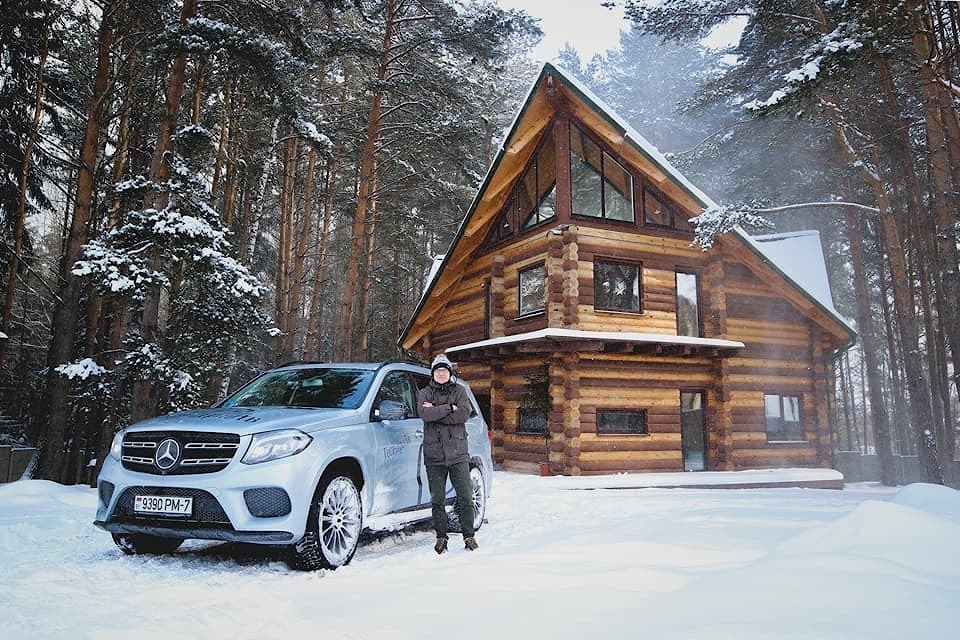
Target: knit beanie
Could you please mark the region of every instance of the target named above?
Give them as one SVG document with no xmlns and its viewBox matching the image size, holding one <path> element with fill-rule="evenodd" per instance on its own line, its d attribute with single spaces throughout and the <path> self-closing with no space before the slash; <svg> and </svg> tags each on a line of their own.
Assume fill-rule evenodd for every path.
<svg viewBox="0 0 960 640">
<path fill-rule="evenodd" d="M 437 369 L 442 367 L 447 369 L 452 375 L 453 371 L 453 366 L 445 354 L 441 353 L 436 356 L 433 361 L 431 365 L 431 374 Z"/>
</svg>

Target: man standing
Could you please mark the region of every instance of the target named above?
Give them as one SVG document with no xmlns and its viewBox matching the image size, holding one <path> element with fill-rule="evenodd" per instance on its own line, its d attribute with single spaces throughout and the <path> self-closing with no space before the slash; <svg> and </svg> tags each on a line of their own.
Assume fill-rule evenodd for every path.
<svg viewBox="0 0 960 640">
<path fill-rule="evenodd" d="M 437 538 L 434 548 L 439 555 L 447 550 L 448 534 L 448 521 L 445 509 L 446 482 L 448 475 L 456 493 L 457 512 L 466 550 L 475 550 L 478 546 L 474 536 L 474 508 L 469 466 L 468 439 L 465 422 L 470 415 L 469 399 L 463 387 L 452 380 L 452 364 L 444 354 L 438 354 L 431 365 L 431 382 L 418 392 L 418 404 L 420 416 L 424 422 L 424 458 L 431 497 L 433 522 Z"/>
</svg>

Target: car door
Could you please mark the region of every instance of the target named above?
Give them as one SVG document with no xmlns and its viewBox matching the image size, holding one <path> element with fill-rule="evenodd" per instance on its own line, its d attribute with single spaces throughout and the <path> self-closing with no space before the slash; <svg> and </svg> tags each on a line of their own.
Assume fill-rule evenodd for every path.
<svg viewBox="0 0 960 640">
<path fill-rule="evenodd" d="M 377 474 L 374 490 L 374 503 L 381 514 L 407 509 L 419 505 L 425 485 L 425 475 L 419 475 L 422 463 L 423 422 L 417 415 L 415 409 L 415 391 L 409 373 L 402 371 L 392 371 L 385 376 L 375 397 L 371 419 L 376 439 Z"/>
<path fill-rule="evenodd" d="M 431 500 L 427 483 L 427 478 L 425 466 L 425 459 L 423 453 L 423 423 L 421 419 L 420 436 L 420 441 L 418 467 L 418 477 L 421 479 L 418 498 L 418 504 L 422 505 L 429 504 Z M 417 373 L 413 373 L 412 377 L 414 385 L 414 398 L 416 401 L 417 392 L 428 385 L 430 381 L 430 376 Z M 448 495 L 452 488 L 448 481 Z M 419 414 L 419 406 L 414 407 Z"/>
</svg>

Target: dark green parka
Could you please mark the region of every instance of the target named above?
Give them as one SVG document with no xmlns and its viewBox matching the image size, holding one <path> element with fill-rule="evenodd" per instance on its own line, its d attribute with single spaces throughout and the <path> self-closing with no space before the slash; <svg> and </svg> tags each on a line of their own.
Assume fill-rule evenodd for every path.
<svg viewBox="0 0 960 640">
<path fill-rule="evenodd" d="M 469 461 L 467 434 L 465 422 L 470 417 L 470 401 L 464 388 L 452 380 L 440 385 L 432 379 L 428 385 L 418 392 L 417 404 L 419 413 L 424 422 L 424 461 L 426 465 L 450 465 Z M 425 402 L 431 403 L 433 407 L 423 407 Z M 453 411 L 454 404 L 457 408 Z"/>
</svg>

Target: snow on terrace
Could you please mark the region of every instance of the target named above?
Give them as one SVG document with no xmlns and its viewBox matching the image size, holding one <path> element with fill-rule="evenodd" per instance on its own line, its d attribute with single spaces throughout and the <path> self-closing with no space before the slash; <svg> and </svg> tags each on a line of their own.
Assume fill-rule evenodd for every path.
<svg viewBox="0 0 960 640">
<path fill-rule="evenodd" d="M 471 349 L 511 344 L 543 339 L 558 340 L 576 340 L 580 339 L 657 344 L 666 344 L 716 348 L 737 349 L 745 347 L 743 342 L 720 339 L 702 338 L 667 334 L 625 332 L 605 332 L 552 328 L 547 328 L 535 331 L 489 339 L 448 348 L 445 352 L 452 354 Z"/>
</svg>

